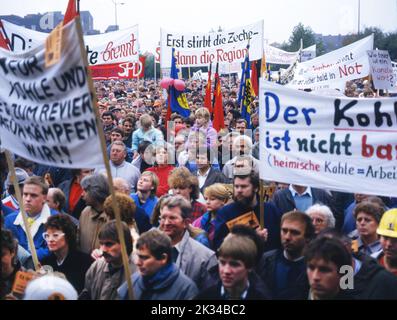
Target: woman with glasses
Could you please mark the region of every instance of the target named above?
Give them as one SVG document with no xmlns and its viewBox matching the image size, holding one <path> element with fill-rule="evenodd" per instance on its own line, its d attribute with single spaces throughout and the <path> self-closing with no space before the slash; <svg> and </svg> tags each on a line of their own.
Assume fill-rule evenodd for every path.
<svg viewBox="0 0 397 320">
<path fill-rule="evenodd" d="M 329 207 L 325 205 L 315 204 L 314 204 L 306 210 L 306 212 L 310 217 L 312 220 L 313 225 L 315 228 L 315 234 L 318 235 L 322 230 L 335 227 L 335 219 L 333 214 Z"/>
<path fill-rule="evenodd" d="M 77 250 L 76 240 L 77 228 L 68 215 L 64 214 L 58 214 L 49 217 L 44 227 L 43 237 L 46 242 L 50 252 L 50 256 L 42 260 L 40 265 L 48 265 L 52 267 L 54 271 L 60 272 L 64 274 L 69 282 L 73 285 L 77 292 L 81 292 L 84 287 L 85 274 L 93 261 L 89 255 Z"/>
</svg>

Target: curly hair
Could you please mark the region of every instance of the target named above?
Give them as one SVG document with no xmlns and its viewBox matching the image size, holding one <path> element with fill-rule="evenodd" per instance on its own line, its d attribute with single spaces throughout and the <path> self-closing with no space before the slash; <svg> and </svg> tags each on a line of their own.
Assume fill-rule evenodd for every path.
<svg viewBox="0 0 397 320">
<path fill-rule="evenodd" d="M 122 193 L 116 192 L 116 201 L 119 207 L 120 212 L 121 216 L 121 220 L 128 224 L 130 227 L 135 221 L 136 203 L 127 195 Z M 113 210 L 112 203 L 112 197 L 108 196 L 105 200 L 104 205 L 104 210 L 106 214 L 111 220 L 115 219 L 115 214 Z"/>
<path fill-rule="evenodd" d="M 168 179 L 168 184 L 172 189 L 177 188 L 185 189 L 186 188 L 191 188 L 192 190 L 190 194 L 191 199 L 194 200 L 198 199 L 199 195 L 199 185 L 198 178 L 190 173 L 190 172 L 187 168 L 183 167 L 179 167 L 179 168 L 174 169 L 171 173 Z"/>
<path fill-rule="evenodd" d="M 46 231 L 51 228 L 56 229 L 62 231 L 65 235 L 65 239 L 70 249 L 75 249 L 77 245 L 77 227 L 73 222 L 70 216 L 66 214 L 55 214 L 57 215 L 52 215 L 48 218 L 46 223 L 44 225 L 44 230 Z"/>
</svg>

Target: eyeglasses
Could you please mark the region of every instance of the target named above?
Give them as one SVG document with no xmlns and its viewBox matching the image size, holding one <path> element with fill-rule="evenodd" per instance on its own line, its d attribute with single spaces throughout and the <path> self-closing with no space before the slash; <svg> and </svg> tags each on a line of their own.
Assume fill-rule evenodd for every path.
<svg viewBox="0 0 397 320">
<path fill-rule="evenodd" d="M 57 241 L 66 234 L 62 233 L 55 233 L 51 234 L 44 232 L 42 235 L 44 240 L 48 241 L 49 240 L 52 238 L 53 240 Z"/>
</svg>

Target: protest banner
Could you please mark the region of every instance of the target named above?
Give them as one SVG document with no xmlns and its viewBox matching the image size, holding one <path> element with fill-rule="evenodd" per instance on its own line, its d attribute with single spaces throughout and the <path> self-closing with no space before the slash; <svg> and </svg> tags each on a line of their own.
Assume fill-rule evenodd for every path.
<svg viewBox="0 0 397 320">
<path fill-rule="evenodd" d="M 97 35 L 88 35 L 84 36 L 84 41 L 89 65 L 99 65 L 139 61 L 139 55 L 138 32 L 138 26 L 136 25 L 125 29 Z M 49 33 L 40 32 L 32 30 L 16 25 L 5 20 L 2 20 L 6 34 L 10 41 L 12 51 L 19 52 L 32 49 L 44 42 Z"/>
<path fill-rule="evenodd" d="M 93 168 L 103 165 L 103 161 L 99 152 L 100 146 L 96 121 L 93 111 L 92 95 L 95 93 L 89 89 L 87 73 L 81 54 L 75 23 L 70 23 L 62 29 L 62 54 L 59 62 L 46 69 L 45 64 L 45 41 L 35 49 L 22 53 L 16 53 L 0 49 L 0 134 L 3 147 L 18 155 L 30 160 L 48 165 L 69 168 Z"/>
<path fill-rule="evenodd" d="M 95 80 L 122 79 L 138 79 L 136 78 L 143 79 L 145 72 L 145 62 L 146 58 L 144 56 L 140 56 L 139 61 L 121 63 L 100 65 L 94 65 L 89 67 L 91 71 L 92 79 Z"/>
<path fill-rule="evenodd" d="M 293 79 L 286 85 L 291 88 L 300 89 L 337 89 L 342 90 L 344 85 L 347 80 L 352 80 L 368 76 L 370 72 L 367 50 L 373 50 L 373 34 L 367 37 L 332 52 L 302 63 L 297 63 L 293 71 Z"/>
<path fill-rule="evenodd" d="M 260 178 L 266 180 L 296 184 L 346 192 L 390 196 L 396 196 L 397 168 L 397 98 L 362 99 L 322 96 L 292 89 L 260 79 Z"/>
<path fill-rule="evenodd" d="M 250 43 L 249 53 L 251 60 L 257 60 L 262 58 L 263 50 L 263 21 L 258 22 L 247 26 L 238 27 L 225 31 L 220 32 L 200 33 L 185 33 L 177 32 L 161 29 L 161 68 L 170 68 L 171 64 L 172 48 L 175 48 L 175 56 L 177 59 L 177 65 L 181 67 L 190 66 L 207 66 L 211 63 L 224 63 L 243 62 L 246 54 L 246 47 L 249 39 Z"/>
<path fill-rule="evenodd" d="M 369 60 L 370 68 L 371 73 L 374 86 L 375 89 L 379 89 L 390 90 L 394 88 L 396 80 L 394 77 L 393 70 L 390 57 L 389 52 L 385 50 L 369 50 L 367 52 Z"/>
<path fill-rule="evenodd" d="M 269 45 L 265 45 L 265 49 L 266 63 L 286 65 L 290 65 L 297 61 L 300 57 L 300 51 L 292 52 L 288 52 L 275 47 Z M 316 56 L 316 44 L 302 50 L 302 62 L 312 59 Z"/>
</svg>

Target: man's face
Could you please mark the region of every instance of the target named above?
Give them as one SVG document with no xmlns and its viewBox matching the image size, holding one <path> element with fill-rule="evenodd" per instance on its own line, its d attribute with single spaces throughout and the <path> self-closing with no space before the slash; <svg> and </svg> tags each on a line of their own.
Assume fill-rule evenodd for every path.
<svg viewBox="0 0 397 320">
<path fill-rule="evenodd" d="M 182 124 L 183 123 L 181 118 L 175 118 L 174 120 L 174 124 L 177 125 L 178 124 Z"/>
<path fill-rule="evenodd" d="M 121 247 L 120 243 L 114 241 L 109 239 L 101 239 L 103 240 L 99 240 L 100 250 L 102 251 L 102 255 L 107 263 L 108 263 L 114 266 L 118 266 L 122 264 Z"/>
<path fill-rule="evenodd" d="M 246 128 L 246 124 L 243 122 L 239 123 L 237 123 L 236 126 L 236 131 L 240 132 L 240 134 L 244 134 Z"/>
<path fill-rule="evenodd" d="M 362 202 L 363 201 L 367 198 L 369 197 L 369 195 L 361 194 L 358 193 L 354 194 L 355 201 L 358 203 Z"/>
<path fill-rule="evenodd" d="M 254 116 L 252 119 L 252 125 L 256 127 L 257 126 L 259 125 L 259 117 L 258 116 Z"/>
<path fill-rule="evenodd" d="M 177 152 L 180 152 L 184 150 L 185 144 L 184 137 L 182 136 L 176 136 L 175 141 L 175 148 Z"/>
<path fill-rule="evenodd" d="M 235 259 L 228 257 L 219 257 L 219 274 L 223 285 L 226 289 L 230 289 L 243 286 L 247 283 L 249 270 L 244 265 L 243 261 Z"/>
<path fill-rule="evenodd" d="M 110 156 L 110 160 L 116 165 L 120 165 L 124 160 L 126 156 L 126 153 L 123 147 L 119 145 L 113 145 L 111 148 Z"/>
<path fill-rule="evenodd" d="M 122 141 L 123 139 L 122 133 L 121 135 L 119 132 L 112 132 L 111 135 L 111 142 L 118 141 Z"/>
<path fill-rule="evenodd" d="M 153 188 L 153 182 L 151 177 L 146 175 L 145 176 L 141 176 L 138 181 L 137 188 L 138 191 L 143 192 L 147 192 L 152 190 Z"/>
<path fill-rule="evenodd" d="M 132 123 L 128 121 L 124 121 L 123 125 L 123 129 L 126 134 L 130 134 L 132 132 L 133 128 Z"/>
<path fill-rule="evenodd" d="M 255 192 L 258 190 L 254 190 L 254 188 L 251 182 L 249 177 L 243 179 L 238 177 L 237 176 L 234 180 L 234 200 L 240 202 L 251 202 L 255 196 Z"/>
<path fill-rule="evenodd" d="M 381 236 L 380 239 L 381 246 L 382 246 L 385 257 L 387 260 L 391 260 L 396 261 L 397 259 L 397 238 L 394 238 L 385 236 Z"/>
<path fill-rule="evenodd" d="M 25 184 L 23 188 L 23 200 L 24 206 L 26 211 L 29 215 L 34 216 L 40 213 L 46 201 L 46 197 L 47 196 L 42 193 L 42 189 L 40 186 L 32 184 Z"/>
<path fill-rule="evenodd" d="M 205 152 L 197 155 L 197 162 L 196 160 L 197 168 L 199 169 L 208 168 L 209 166 L 209 162 L 207 157 L 207 153 Z"/>
<path fill-rule="evenodd" d="M 166 118 L 167 114 L 167 109 L 162 109 L 161 112 L 161 116 L 164 120 Z"/>
<path fill-rule="evenodd" d="M 157 271 L 167 264 L 166 263 L 167 259 L 166 254 L 163 259 L 158 260 L 152 255 L 150 251 L 146 246 L 143 246 L 139 249 L 137 249 L 137 253 L 136 266 L 138 267 L 139 273 L 143 276 L 151 276 L 157 273 Z"/>
<path fill-rule="evenodd" d="M 77 177 L 77 182 L 80 183 L 83 178 L 92 174 L 93 172 L 93 170 L 91 169 L 82 169 L 81 168 L 80 173 Z"/>
<path fill-rule="evenodd" d="M 358 232 L 360 236 L 365 237 L 370 237 L 376 235 L 376 231 L 378 227 L 378 223 L 373 216 L 364 212 L 359 212 L 356 217 L 356 227 Z"/>
<path fill-rule="evenodd" d="M 310 286 L 315 297 L 319 299 L 327 299 L 332 298 L 337 295 L 340 289 L 340 275 L 338 272 L 337 266 L 335 263 L 318 258 L 310 260 L 307 264 L 307 274 Z"/>
<path fill-rule="evenodd" d="M 173 240 L 178 239 L 182 237 L 187 227 L 187 222 L 182 218 L 181 211 L 179 207 L 170 208 L 165 206 L 161 209 L 160 218 L 160 230 L 166 234 Z"/>
<path fill-rule="evenodd" d="M 284 220 L 281 226 L 281 240 L 283 247 L 287 252 L 293 256 L 300 256 L 306 243 L 306 240 L 304 236 L 305 232 L 305 225 L 299 221 L 292 220 Z"/>
<path fill-rule="evenodd" d="M 107 126 L 109 126 L 113 124 L 113 121 L 111 116 L 107 115 L 103 116 L 102 115 L 102 120 L 104 125 Z"/>
</svg>

